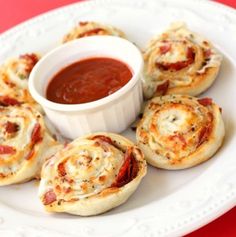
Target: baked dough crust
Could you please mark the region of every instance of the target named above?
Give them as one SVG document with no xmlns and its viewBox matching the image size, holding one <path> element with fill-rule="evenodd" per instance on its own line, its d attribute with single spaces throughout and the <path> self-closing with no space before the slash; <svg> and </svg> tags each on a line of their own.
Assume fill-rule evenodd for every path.
<svg viewBox="0 0 236 237">
<path fill-rule="evenodd" d="M 16 106 L 0 107 L 0 135 L 1 139 L 0 150 L 0 186 L 25 182 L 39 176 L 41 169 L 43 163 L 47 157 L 55 153 L 61 146 L 49 134 L 44 123 L 43 116 L 37 111 L 29 105 L 24 104 L 20 106 Z"/>
<path fill-rule="evenodd" d="M 200 99 L 185 95 L 167 95 L 160 97 L 156 97 L 150 100 L 146 106 L 143 117 L 138 125 L 136 134 L 138 145 L 143 152 L 148 163 L 156 167 L 172 170 L 182 169 L 191 167 L 201 163 L 209 159 L 218 150 L 222 143 L 225 133 L 224 125 L 221 113 L 221 109 L 209 98 Z"/>
<path fill-rule="evenodd" d="M 49 159 L 43 166 L 41 177 L 42 177 L 39 188 L 39 196 L 44 205 L 46 210 L 50 212 L 65 212 L 77 215 L 85 216 L 96 215 L 107 211 L 124 203 L 135 190 L 146 173 L 146 163 L 140 149 L 127 139 L 119 135 L 111 133 L 95 133 L 76 139 Z M 127 180 L 120 184 L 120 177 L 129 177 Z M 130 167 L 125 171 L 125 167 Z"/>
<path fill-rule="evenodd" d="M 153 38 L 148 45 L 144 53 L 144 61 L 145 61 L 143 85 L 144 95 L 147 100 L 153 97 L 168 94 L 185 94 L 195 96 L 203 92 L 210 87 L 216 78 L 220 68 L 222 57 L 209 41 L 202 37 L 192 32 L 182 23 L 174 23 L 167 31 Z"/>
<path fill-rule="evenodd" d="M 0 68 L 0 104 L 5 106 L 10 105 L 17 105 L 25 103 L 29 104 L 37 109 L 41 112 L 43 111 L 41 106 L 33 99 L 28 90 L 28 79 L 31 72 L 33 68 L 40 58 L 40 56 L 34 53 L 30 54 L 25 54 L 18 57 L 8 59 Z"/>
<path fill-rule="evenodd" d="M 6 61 L 3 65 L 4 69 L 5 67 L 5 72 L 12 83 L 13 83 L 19 88 L 23 89 L 27 89 L 28 87 L 28 82 L 29 76 L 33 68 L 36 64 L 39 61 L 40 57 L 39 55 L 35 53 L 30 53 L 32 54 L 27 54 L 21 55 L 18 57 L 11 58 Z"/>
<path fill-rule="evenodd" d="M 84 37 L 98 35 L 109 35 L 116 36 L 120 37 L 125 38 L 125 34 L 120 30 L 112 26 L 103 24 L 96 22 L 91 21 L 87 21 L 85 22 L 81 22 L 68 33 L 63 37 L 63 43 L 65 43 L 69 41 Z"/>
</svg>

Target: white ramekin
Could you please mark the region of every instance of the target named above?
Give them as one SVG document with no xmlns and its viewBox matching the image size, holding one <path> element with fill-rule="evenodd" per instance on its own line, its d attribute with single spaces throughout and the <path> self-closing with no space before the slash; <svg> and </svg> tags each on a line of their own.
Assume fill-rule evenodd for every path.
<svg viewBox="0 0 236 237">
<path fill-rule="evenodd" d="M 111 36 L 94 36 L 83 38 L 69 42 L 53 50 L 43 57 L 32 70 L 29 80 L 29 90 L 34 99 L 42 106 L 49 119 L 55 126 L 63 136 L 73 139 L 82 135 L 93 132 L 98 132 L 106 131 L 119 133 L 126 129 L 135 119 L 140 111 L 142 102 L 143 101 L 140 75 L 143 68 L 143 59 L 141 53 L 135 45 L 124 39 Z M 93 102 L 78 104 L 61 104 L 52 102 L 46 99 L 46 90 L 49 82 L 55 74 L 63 68 L 77 61 L 92 57 L 109 57 L 120 60 L 129 66 L 133 73 L 132 79 L 118 91 L 108 96 Z"/>
</svg>

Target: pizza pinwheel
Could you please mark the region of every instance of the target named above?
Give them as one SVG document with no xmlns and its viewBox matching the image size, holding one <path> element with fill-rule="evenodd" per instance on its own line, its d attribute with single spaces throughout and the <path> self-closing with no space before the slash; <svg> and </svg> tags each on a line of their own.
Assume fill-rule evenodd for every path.
<svg viewBox="0 0 236 237">
<path fill-rule="evenodd" d="M 19 105 L 25 103 L 29 104 L 37 108 L 42 113 L 42 107 L 33 99 L 28 90 L 28 80 L 30 73 L 34 66 L 39 60 L 39 56 L 33 53 L 29 54 L 22 55 L 16 58 L 12 58 L 6 61 L 0 68 L 0 105 L 6 106 L 11 105 Z"/>
<path fill-rule="evenodd" d="M 65 148 L 59 151 L 47 161 L 45 163 L 42 169 L 40 186 L 39 187 L 39 195 L 41 200 L 47 211 L 54 212 L 65 212 L 78 215 L 85 216 L 100 214 L 125 202 L 131 194 L 135 191 L 146 172 L 146 163 L 140 149 L 127 139 L 119 135 L 110 133 L 96 133 L 79 138 L 65 146 Z"/>
<path fill-rule="evenodd" d="M 138 125 L 136 134 L 138 145 L 144 153 L 147 162 L 154 166 L 165 169 L 182 169 L 194 166 L 207 160 L 217 151 L 222 144 L 225 132 L 224 125 L 221 113 L 221 109 L 209 98 L 204 98 L 200 99 L 185 95 L 167 95 L 160 97 L 156 97 L 150 100 L 146 106 L 142 119 Z"/>
<path fill-rule="evenodd" d="M 97 22 L 89 21 L 84 21 L 86 22 L 81 22 L 75 27 L 67 34 L 65 35 L 63 39 L 63 43 L 80 38 L 89 36 L 102 35 L 109 35 L 116 36 L 120 37 L 125 38 L 125 34 L 120 30 L 114 27 L 109 25 L 105 25 Z"/>
<path fill-rule="evenodd" d="M 24 182 L 36 177 L 40 174 L 42 165 L 46 157 L 51 155 L 61 147 L 49 134 L 45 126 L 43 118 L 41 114 L 30 106 L 31 105 L 23 104 L 19 106 L 14 106 L 0 107 L 0 186 Z"/>
<path fill-rule="evenodd" d="M 40 58 L 40 56 L 34 53 L 30 53 L 32 54 L 27 54 L 21 55 L 18 57 L 12 58 L 6 61 L 6 62 L 3 66 L 5 69 L 5 71 L 10 81 L 14 84 L 19 88 L 27 89 L 28 87 L 28 79 L 31 72 L 33 68 L 39 60 Z"/>
<path fill-rule="evenodd" d="M 210 87 L 218 74 L 222 59 L 222 57 L 209 41 L 192 32 L 183 24 L 176 23 L 171 26 L 170 29 L 151 40 L 144 54 L 145 67 L 144 70 L 144 78 L 143 82 L 144 96 L 148 99 L 157 96 L 168 94 L 185 94 L 194 96 L 198 95 Z"/>
</svg>

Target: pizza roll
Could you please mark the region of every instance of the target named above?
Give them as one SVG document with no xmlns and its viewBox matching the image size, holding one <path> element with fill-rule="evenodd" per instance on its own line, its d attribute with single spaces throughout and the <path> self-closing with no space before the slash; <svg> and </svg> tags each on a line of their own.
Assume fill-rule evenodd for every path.
<svg viewBox="0 0 236 237">
<path fill-rule="evenodd" d="M 69 41 L 84 37 L 98 35 L 109 35 L 116 36 L 120 37 L 125 38 L 125 34 L 120 30 L 114 27 L 109 25 L 105 25 L 97 22 L 89 21 L 85 21 L 87 22 L 81 22 L 75 27 L 67 34 L 65 35 L 63 39 L 63 43 L 65 43 Z"/>
<path fill-rule="evenodd" d="M 18 57 L 7 60 L 3 66 L 5 68 L 5 72 L 11 82 L 11 83 L 15 84 L 18 88 L 27 89 L 28 87 L 28 79 L 31 72 L 33 68 L 39 60 L 40 58 L 40 56 L 34 53 L 30 53 L 32 54 L 27 54 L 21 55 Z"/>
<path fill-rule="evenodd" d="M 144 153 L 147 162 L 156 167 L 173 170 L 188 168 L 194 166 L 207 160 L 218 150 L 222 143 L 225 133 L 224 125 L 221 114 L 221 109 L 209 98 L 200 99 L 185 95 L 167 95 L 160 97 L 156 97 L 149 101 L 144 111 L 143 117 L 137 127 L 136 135 L 138 143 L 138 145 Z"/>
<path fill-rule="evenodd" d="M 51 155 L 57 151 L 60 147 L 60 146 L 49 134 L 45 126 L 43 118 L 41 114 L 27 104 L 24 104 L 19 106 L 0 107 L 0 135 L 1 139 L 0 144 L 0 186 L 24 182 L 36 177 L 40 174 L 42 165 L 46 157 Z"/>
<path fill-rule="evenodd" d="M 167 31 L 151 40 L 144 54 L 144 59 L 145 63 L 143 84 L 144 96 L 148 99 L 157 96 L 168 94 L 186 94 L 194 96 L 198 95 L 203 92 L 208 88 L 209 88 L 214 81 L 219 71 L 222 59 L 222 57 L 209 41 L 192 32 L 183 24 L 178 24 L 176 23 Z"/>
<path fill-rule="evenodd" d="M 19 56 L 19 58 L 10 59 L 0 67 L 0 105 L 4 106 L 13 105 L 19 105 L 25 103 L 29 104 L 37 109 L 41 112 L 43 111 L 41 106 L 33 99 L 28 90 L 28 78 L 31 71 L 33 67 L 36 63 L 39 58 L 36 54 L 27 54 L 25 55 Z"/>
<path fill-rule="evenodd" d="M 99 214 L 109 210 L 125 202 L 131 194 L 135 191 L 146 172 L 146 164 L 141 150 L 131 142 L 122 136 L 110 133 L 96 133 L 79 138 L 67 145 L 64 149 L 59 151 L 45 163 L 42 169 L 40 186 L 39 187 L 39 196 L 47 211 L 54 212 L 65 212 L 77 215 L 86 216 Z"/>
<path fill-rule="evenodd" d="M 13 105 L 19 105 L 27 102 L 27 103 L 31 104 L 36 103 L 33 99 L 29 93 L 27 89 L 21 89 L 16 86 L 9 78 L 5 71 L 5 70 L 0 69 L 0 105 L 4 106 Z M 7 101 L 11 101 L 9 100 L 13 101 L 8 103 Z M 7 99 L 9 98 L 10 100 Z"/>
</svg>

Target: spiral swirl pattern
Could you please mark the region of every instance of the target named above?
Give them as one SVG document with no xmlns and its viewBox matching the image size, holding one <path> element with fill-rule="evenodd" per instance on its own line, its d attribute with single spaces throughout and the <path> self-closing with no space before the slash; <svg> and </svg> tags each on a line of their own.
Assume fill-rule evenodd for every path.
<svg viewBox="0 0 236 237">
<path fill-rule="evenodd" d="M 142 154 L 139 149 L 126 139 L 116 134 L 96 134 L 76 139 L 56 154 L 49 160 L 45 163 L 42 172 L 42 179 L 40 185 L 39 192 L 40 198 L 48 211 L 67 212 L 80 215 L 92 215 L 101 213 L 123 203 L 137 186 L 146 172 L 145 162 Z M 109 198 L 110 203 L 106 203 Z"/>
<path fill-rule="evenodd" d="M 45 126 L 42 115 L 27 104 L 19 106 L 0 107 L 1 112 L 0 115 L 0 180 L 0 186 L 17 183 L 24 182 L 38 176 L 45 158 L 53 153 L 60 147 L 56 141 L 49 135 Z"/>
<path fill-rule="evenodd" d="M 192 32 L 183 24 L 176 23 L 171 26 L 169 30 L 151 40 L 144 54 L 144 58 L 145 64 L 143 85 L 144 89 L 144 94 L 146 98 L 168 94 L 186 94 L 194 96 L 199 94 L 206 90 L 214 81 L 218 73 L 222 61 L 222 57 L 212 45 L 209 41 Z"/>
<path fill-rule="evenodd" d="M 89 21 L 85 21 L 87 22 L 81 22 L 68 33 L 64 36 L 63 41 L 63 43 L 65 43 L 72 40 L 84 37 L 98 35 L 111 35 L 120 37 L 125 38 L 125 34 L 120 30 L 114 27 L 109 25 L 105 25 L 97 22 Z"/>
<path fill-rule="evenodd" d="M 22 55 L 18 57 L 9 59 L 0 67 L 0 104 L 4 106 L 15 105 L 19 105 L 25 103 L 29 104 L 37 109 L 42 113 L 42 109 L 40 105 L 36 103 L 30 94 L 28 90 L 28 79 L 31 71 L 40 58 L 37 54 L 31 53 L 33 54 L 28 54 Z"/>
<path fill-rule="evenodd" d="M 153 98 L 147 105 L 145 109 L 144 115 L 137 128 L 137 136 L 138 144 L 143 151 L 148 162 L 154 166 L 167 169 L 179 169 L 191 167 L 208 159 L 215 153 L 222 143 L 225 131 L 224 130 L 224 125 L 219 107 L 209 98 L 198 99 L 190 96 L 174 95 L 168 95 L 166 96 Z"/>
<path fill-rule="evenodd" d="M 39 60 L 40 58 L 40 56 L 34 53 L 30 53 L 32 54 L 25 54 L 15 58 L 12 58 L 6 61 L 3 66 L 5 69 L 5 71 L 12 83 L 14 83 L 17 87 L 25 89 L 29 88 L 28 87 L 28 79 L 31 72 L 33 68 Z"/>
</svg>

